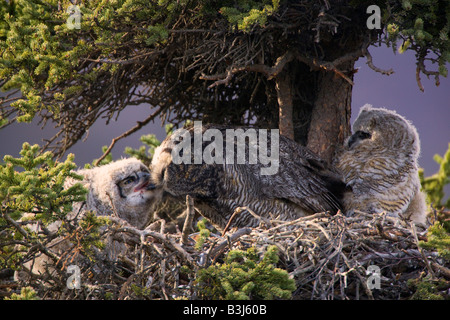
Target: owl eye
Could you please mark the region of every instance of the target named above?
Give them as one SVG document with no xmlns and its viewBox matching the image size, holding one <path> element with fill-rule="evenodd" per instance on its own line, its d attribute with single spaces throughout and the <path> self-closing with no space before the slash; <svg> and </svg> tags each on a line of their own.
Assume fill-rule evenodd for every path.
<svg viewBox="0 0 450 320">
<path fill-rule="evenodd" d="M 361 131 L 357 131 L 349 138 L 348 143 L 348 147 L 351 148 L 357 142 L 362 140 L 369 139 L 371 138 L 371 134 L 367 132 Z"/>
<path fill-rule="evenodd" d="M 371 138 L 371 134 L 369 132 L 359 131 L 358 132 L 359 138 L 362 140 L 366 139 L 370 139 Z"/>
<path fill-rule="evenodd" d="M 124 186 L 126 186 L 136 181 L 136 176 L 130 176 L 128 177 L 121 181 L 123 182 L 121 184 Z"/>
</svg>

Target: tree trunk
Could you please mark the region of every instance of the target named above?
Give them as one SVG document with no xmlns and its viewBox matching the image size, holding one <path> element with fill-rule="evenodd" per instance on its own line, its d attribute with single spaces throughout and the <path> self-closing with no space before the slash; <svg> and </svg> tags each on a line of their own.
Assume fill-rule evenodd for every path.
<svg viewBox="0 0 450 320">
<path fill-rule="evenodd" d="M 279 112 L 279 124 L 280 134 L 293 139 L 300 144 L 305 145 L 327 162 L 331 163 L 335 154 L 336 147 L 343 144 L 344 140 L 348 137 L 351 131 L 350 125 L 352 85 L 347 80 L 330 70 L 313 71 L 300 64 L 291 64 L 275 77 L 275 83 Z M 351 79 L 355 60 L 338 66 L 340 70 L 347 70 L 346 76 Z"/>
<path fill-rule="evenodd" d="M 276 87 L 278 103 L 279 107 L 279 126 L 280 134 L 294 140 L 293 110 L 293 102 L 292 85 L 288 71 L 284 71 L 275 78 L 276 83 Z"/>
<path fill-rule="evenodd" d="M 331 163 L 335 153 L 336 147 L 343 144 L 344 140 L 348 137 L 351 131 L 350 123 L 351 111 L 351 106 L 352 84 L 333 72 L 322 70 L 319 75 L 316 100 L 312 112 L 307 141 L 307 147 L 327 161 Z M 354 65 L 354 61 L 345 65 L 345 70 L 353 70 Z M 354 78 L 351 74 L 350 78 Z"/>
</svg>

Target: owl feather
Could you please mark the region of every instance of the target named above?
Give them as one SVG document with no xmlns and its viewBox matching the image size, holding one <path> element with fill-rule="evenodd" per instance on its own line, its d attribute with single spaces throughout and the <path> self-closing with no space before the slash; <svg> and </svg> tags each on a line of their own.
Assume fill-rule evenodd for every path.
<svg viewBox="0 0 450 320">
<path fill-rule="evenodd" d="M 338 156 L 335 164 L 342 174 L 347 185 L 352 191 L 345 194 L 344 199 L 345 210 L 349 212 L 356 210 L 372 213 L 385 212 L 391 216 L 400 217 L 418 222 L 425 223 L 426 199 L 421 191 L 418 173 L 418 158 L 420 154 L 420 142 L 418 133 L 412 123 L 394 111 L 383 108 L 374 108 L 370 105 L 365 105 L 361 109 L 352 127 L 353 135 L 348 138 Z"/>
<path fill-rule="evenodd" d="M 341 197 L 345 186 L 337 173 L 328 168 L 327 164 L 308 149 L 283 136 L 279 136 L 278 146 L 279 156 L 277 160 L 278 170 L 273 174 L 262 174 L 262 169 L 268 166 L 258 161 L 251 163 L 249 153 L 252 146 L 249 140 L 244 143 L 245 151 L 245 163 L 223 161 L 223 163 L 194 163 L 195 148 L 199 147 L 191 138 L 191 163 L 175 163 L 174 158 L 174 150 L 180 142 L 177 138 L 179 133 L 175 132 L 168 136 L 156 150 L 150 167 L 153 183 L 172 197 L 182 202 L 187 194 L 194 198 L 196 206 L 207 219 L 221 230 L 226 226 L 235 210 L 240 207 L 247 207 L 261 217 L 289 220 L 313 213 L 328 211 L 334 213 L 341 209 Z M 231 222 L 231 226 L 255 226 L 260 222 L 244 209 Z M 222 142 L 227 140 L 227 130 L 243 129 L 248 130 L 249 128 L 214 125 L 202 126 L 202 133 L 212 129 L 222 136 Z M 259 143 L 263 142 L 272 147 L 273 133 L 268 135 L 266 141 L 261 140 L 260 131 L 254 130 Z M 199 151 L 203 152 L 212 146 L 210 141 L 202 141 Z M 227 146 L 218 143 L 215 151 L 225 155 Z M 234 140 L 234 151 L 243 146 Z M 188 129 L 190 137 L 194 137 L 194 128 Z"/>
</svg>

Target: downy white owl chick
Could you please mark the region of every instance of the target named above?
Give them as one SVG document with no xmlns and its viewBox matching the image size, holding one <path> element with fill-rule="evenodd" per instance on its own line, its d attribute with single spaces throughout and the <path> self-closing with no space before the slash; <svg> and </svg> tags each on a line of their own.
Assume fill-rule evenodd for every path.
<svg viewBox="0 0 450 320">
<path fill-rule="evenodd" d="M 386 212 L 390 215 L 422 223 L 426 222 L 426 206 L 424 194 L 420 190 L 420 183 L 418 173 L 418 159 L 420 152 L 420 142 L 416 128 L 405 118 L 394 111 L 365 105 L 361 109 L 352 127 L 353 135 L 349 137 L 337 158 L 336 165 L 343 175 L 346 183 L 352 190 L 344 195 L 344 206 L 346 211 L 358 210 L 370 213 Z"/>
<path fill-rule="evenodd" d="M 84 176 L 83 184 L 88 189 L 88 193 L 84 210 L 88 210 L 95 211 L 97 215 L 115 215 L 127 221 L 132 225 L 140 229 L 144 228 L 151 218 L 152 208 L 155 201 L 159 198 L 161 193 L 150 181 L 150 173 L 147 167 L 140 161 L 134 158 L 129 158 L 116 161 L 106 165 L 90 169 L 79 170 L 77 173 Z M 75 182 L 70 180 L 69 185 Z"/>
<path fill-rule="evenodd" d="M 81 182 L 88 191 L 86 201 L 75 203 L 72 210 L 68 215 L 68 219 L 77 221 L 83 218 L 86 212 L 92 212 L 99 216 L 117 216 L 139 229 L 143 229 L 149 221 L 152 215 L 152 208 L 161 194 L 150 181 L 150 174 L 148 168 L 140 161 L 134 158 L 129 158 L 116 161 L 106 165 L 89 169 L 78 170 L 77 173 L 85 177 Z M 54 268 L 53 264 L 48 256 L 42 253 L 23 265 L 35 274 L 44 274 L 48 271 L 53 272 Z M 128 248 L 124 243 L 108 239 L 102 255 L 111 261 L 115 261 L 119 255 L 126 255 Z M 57 237 L 47 245 L 49 251 L 58 256 L 73 249 L 74 245 L 61 237 Z M 61 225 L 61 221 L 56 221 L 48 226 L 48 230 L 56 233 Z M 28 280 L 28 273 L 18 272 L 15 276 L 16 280 Z M 65 184 L 65 189 L 80 181 L 72 179 L 68 179 Z"/>
<path fill-rule="evenodd" d="M 156 150 L 150 167 L 153 183 L 172 197 L 183 202 L 187 194 L 195 200 L 195 205 L 205 217 L 219 229 L 224 229 L 237 207 L 247 207 L 261 217 L 290 220 L 312 213 L 328 211 L 335 213 L 341 208 L 340 200 L 345 185 L 338 175 L 331 171 L 318 156 L 288 138 L 270 132 L 264 139 L 264 131 L 254 129 L 215 125 L 204 125 L 197 133 L 195 128 L 179 129 L 165 139 Z M 257 226 L 259 222 L 246 210 L 235 216 L 231 221 L 230 227 Z M 261 156 L 268 150 L 271 155 L 278 151 L 279 157 L 273 159 L 272 168 Z M 174 159 L 174 151 L 185 138 L 189 141 L 184 151 L 175 153 L 175 157 L 179 155 L 185 160 Z M 247 140 L 242 135 L 236 139 L 231 133 L 237 134 L 238 130 L 247 135 Z M 245 155 L 239 164 L 239 151 L 245 150 Z M 196 141 L 196 133 L 204 137 L 202 142 Z M 202 154 L 204 159 L 196 163 L 196 158 Z M 229 158 L 228 151 L 235 152 Z M 187 132 L 187 137 L 179 138 Z M 183 154 L 189 149 L 190 154 Z M 233 164 L 229 159 L 235 159 Z M 254 150 L 254 157 L 250 156 Z"/>
</svg>

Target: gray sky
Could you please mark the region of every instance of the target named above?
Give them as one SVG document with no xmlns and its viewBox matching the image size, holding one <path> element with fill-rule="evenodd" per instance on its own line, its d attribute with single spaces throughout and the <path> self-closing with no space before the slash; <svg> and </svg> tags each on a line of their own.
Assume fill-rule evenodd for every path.
<svg viewBox="0 0 450 320">
<path fill-rule="evenodd" d="M 367 103 L 371 104 L 375 107 L 384 107 L 395 110 L 411 121 L 416 126 L 421 138 L 422 150 L 420 165 L 424 167 L 426 176 L 436 172 L 438 166 L 433 160 L 433 155 L 437 153 L 441 155 L 446 151 L 450 142 L 450 78 L 441 78 L 441 83 L 439 87 L 434 86 L 434 80 L 422 76 L 422 83 L 426 92 L 420 92 L 415 79 L 415 58 L 413 53 L 407 52 L 401 55 L 393 53 L 391 48 L 371 48 L 374 63 L 377 67 L 386 69 L 393 68 L 395 73 L 389 76 L 382 75 L 370 69 L 366 64 L 365 59 L 360 59 L 357 63 L 359 70 L 355 75 L 355 85 L 353 89 L 352 108 L 352 123 L 361 106 Z M 148 106 L 129 107 L 123 111 L 117 122 L 113 121 L 106 127 L 104 119 L 99 121 L 91 128 L 86 142 L 79 142 L 69 151 L 75 154 L 75 161 L 80 167 L 98 157 L 102 154 L 101 147 L 110 144 L 111 140 L 136 124 L 136 121 L 146 118 L 151 112 Z M 26 141 L 32 144 L 37 143 L 42 145 L 42 137 L 50 138 L 53 130 L 49 127 L 43 130 L 36 126 L 25 124 L 16 124 L 0 131 L 0 160 L 6 154 L 18 156 L 22 143 Z M 159 121 L 147 125 L 144 129 L 117 143 L 113 151 L 113 158 L 121 157 L 125 146 L 140 147 L 139 137 L 144 134 L 153 133 L 160 139 L 165 138 L 165 132 Z"/>
</svg>

